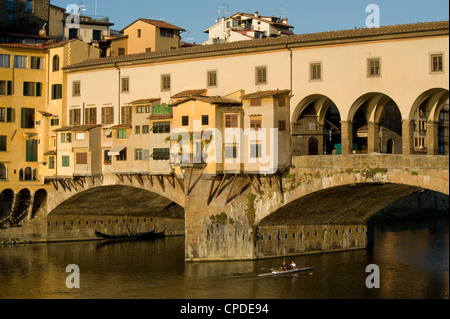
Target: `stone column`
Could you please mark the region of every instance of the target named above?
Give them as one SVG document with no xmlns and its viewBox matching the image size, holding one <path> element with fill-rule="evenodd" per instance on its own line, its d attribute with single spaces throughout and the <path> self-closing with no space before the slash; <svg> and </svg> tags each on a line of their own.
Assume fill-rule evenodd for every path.
<svg viewBox="0 0 450 319">
<path fill-rule="evenodd" d="M 428 121 L 427 124 L 426 144 L 427 150 L 427 155 L 437 155 L 438 153 L 438 123 L 434 121 Z"/>
<path fill-rule="evenodd" d="M 342 121 L 341 124 L 341 147 L 342 155 L 345 155 L 352 154 L 353 137 L 352 122 L 350 121 Z"/>
<path fill-rule="evenodd" d="M 412 151 L 414 146 L 413 139 L 413 134 L 414 128 L 413 121 L 407 120 L 403 120 L 402 123 L 402 153 L 405 157 L 410 155 Z"/>
<path fill-rule="evenodd" d="M 35 194 L 33 191 L 30 195 L 29 205 L 28 210 L 28 220 L 31 220 L 32 218 L 33 209 L 34 205 Z"/>
<path fill-rule="evenodd" d="M 382 151 L 378 149 L 378 129 L 379 125 L 378 123 L 370 122 L 368 124 L 368 153 L 369 153 L 377 152 Z"/>
</svg>

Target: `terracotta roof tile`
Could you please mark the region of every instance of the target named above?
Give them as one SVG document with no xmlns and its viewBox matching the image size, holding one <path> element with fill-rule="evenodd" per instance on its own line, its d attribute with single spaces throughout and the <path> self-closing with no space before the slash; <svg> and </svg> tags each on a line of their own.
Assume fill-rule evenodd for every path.
<svg viewBox="0 0 450 319">
<path fill-rule="evenodd" d="M 290 93 L 290 90 L 269 90 L 265 91 L 261 91 L 248 94 L 241 96 L 241 99 L 251 99 L 266 98 L 275 97 L 283 94 L 287 94 Z"/>
<path fill-rule="evenodd" d="M 141 99 L 130 102 L 130 104 L 137 104 L 150 103 L 154 102 L 159 101 L 162 99 L 160 98 L 149 98 L 145 99 Z"/>
<path fill-rule="evenodd" d="M 94 128 L 102 126 L 100 125 L 79 125 L 77 126 L 70 126 L 64 127 L 57 129 L 54 130 L 54 132 L 63 132 L 68 131 L 72 132 L 79 131 L 88 131 Z"/>
<path fill-rule="evenodd" d="M 172 106 L 176 106 L 187 101 L 192 100 L 197 100 L 212 104 L 234 105 L 242 105 L 241 101 L 236 100 L 217 96 L 193 96 L 186 98 L 171 104 Z"/>
<path fill-rule="evenodd" d="M 168 58 L 187 55 L 203 54 L 208 53 L 220 55 L 227 51 L 241 49 L 247 49 L 262 50 L 271 46 L 280 45 L 299 45 L 306 46 L 313 45 L 320 41 L 334 41 L 332 42 L 353 40 L 360 41 L 369 41 L 372 37 L 383 36 L 402 36 L 416 32 L 441 31 L 448 33 L 449 25 L 449 21 L 441 21 L 437 22 L 431 22 L 384 26 L 377 28 L 365 28 L 302 34 L 283 37 L 278 37 L 239 41 L 226 43 L 190 47 L 153 52 L 119 56 L 88 60 L 66 67 L 67 70 L 90 66 L 97 66 L 107 64 L 122 62 L 129 62 L 160 58 Z"/>
<path fill-rule="evenodd" d="M 178 93 L 172 96 L 172 98 L 183 98 L 187 97 L 196 96 L 202 95 L 207 92 L 207 89 L 193 89 L 191 90 L 186 90 Z"/>
</svg>

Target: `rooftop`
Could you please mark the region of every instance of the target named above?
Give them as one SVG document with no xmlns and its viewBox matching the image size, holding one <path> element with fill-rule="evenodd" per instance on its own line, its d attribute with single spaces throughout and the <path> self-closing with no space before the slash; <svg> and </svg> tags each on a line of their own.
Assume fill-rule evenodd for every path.
<svg viewBox="0 0 450 319">
<path fill-rule="evenodd" d="M 108 67 L 112 64 L 124 62 L 147 63 L 154 59 L 160 59 L 173 60 L 201 55 L 222 55 L 230 52 L 230 54 L 239 50 L 254 51 L 263 51 L 272 49 L 279 49 L 289 45 L 292 47 L 305 47 L 318 45 L 322 45 L 328 43 L 332 44 L 341 43 L 371 41 L 383 39 L 389 39 L 415 37 L 427 36 L 431 33 L 435 35 L 448 35 L 449 31 L 449 21 L 441 21 L 437 22 L 432 22 L 385 26 L 377 28 L 365 28 L 294 35 L 287 37 L 277 37 L 233 42 L 198 46 L 161 51 L 118 56 L 87 60 L 64 68 L 70 70 L 87 67 L 98 67 L 103 66 Z"/>
</svg>

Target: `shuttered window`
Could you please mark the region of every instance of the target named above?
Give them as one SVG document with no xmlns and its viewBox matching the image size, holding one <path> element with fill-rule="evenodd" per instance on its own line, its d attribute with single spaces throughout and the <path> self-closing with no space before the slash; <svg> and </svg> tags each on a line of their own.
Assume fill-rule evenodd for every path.
<svg viewBox="0 0 450 319">
<path fill-rule="evenodd" d="M 55 84 L 53 85 L 52 86 L 52 99 L 62 99 L 62 84 Z"/>
<path fill-rule="evenodd" d="M 113 124 L 114 122 L 114 108 L 112 107 L 103 107 L 102 110 L 102 124 L 106 125 L 109 124 Z"/>
<path fill-rule="evenodd" d="M 33 140 L 35 139 L 31 140 L 27 140 L 26 143 L 26 162 L 37 162 L 37 140 Z"/>
<path fill-rule="evenodd" d="M 162 75 L 161 76 L 161 91 L 166 91 L 171 89 L 171 75 L 169 74 L 164 74 Z"/>
<path fill-rule="evenodd" d="M 41 96 L 41 83 L 39 82 L 23 82 L 23 96 L 37 96 L 35 97 Z"/>
<path fill-rule="evenodd" d="M 253 158 L 260 158 L 262 153 L 262 144 L 251 144 L 250 147 L 250 157 Z"/>
<path fill-rule="evenodd" d="M 123 106 L 121 109 L 121 124 L 131 124 L 132 122 L 132 107 L 130 106 Z"/>
<path fill-rule="evenodd" d="M 81 110 L 79 109 L 73 109 L 69 110 L 69 125 L 72 126 L 80 125 L 81 123 Z"/>
<path fill-rule="evenodd" d="M 76 153 L 76 164 L 81 165 L 86 165 L 88 162 L 87 157 L 88 159 L 87 153 Z"/>
<path fill-rule="evenodd" d="M 0 135 L 0 152 L 3 152 L 7 151 L 7 136 L 5 135 Z"/>
<path fill-rule="evenodd" d="M 371 59 L 367 59 L 367 77 L 380 77 L 381 75 L 381 59 L 379 58 L 369 58 Z"/>
<path fill-rule="evenodd" d="M 255 67 L 255 84 L 259 85 L 263 84 L 267 84 L 267 67 L 265 66 L 259 66 Z"/>
<path fill-rule="evenodd" d="M 70 165 L 70 156 L 62 156 L 62 167 L 69 167 Z"/>
<path fill-rule="evenodd" d="M 35 112 L 34 108 L 21 108 L 21 128 L 34 128 L 35 122 Z"/>
<path fill-rule="evenodd" d="M 12 81 L 0 81 L 0 95 L 12 95 L 12 87 L 13 89 Z"/>
<path fill-rule="evenodd" d="M 225 127 L 228 128 L 234 128 L 238 127 L 238 114 L 226 114 L 225 117 Z"/>
<path fill-rule="evenodd" d="M 85 122 L 83 122 L 87 125 L 93 125 L 97 124 L 97 108 L 86 108 L 85 111 Z"/>
</svg>

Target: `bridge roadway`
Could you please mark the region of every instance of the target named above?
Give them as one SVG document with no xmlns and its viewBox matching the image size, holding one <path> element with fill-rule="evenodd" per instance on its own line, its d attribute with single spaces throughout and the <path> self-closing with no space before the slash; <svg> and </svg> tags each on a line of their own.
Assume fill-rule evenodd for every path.
<svg viewBox="0 0 450 319">
<path fill-rule="evenodd" d="M 178 179 L 173 176 L 164 177 L 130 174 L 125 176 L 107 175 L 84 179 L 51 182 L 27 188 L 30 194 L 27 202 L 17 203 L 13 200 L 15 194 L 24 194 L 24 190 L 1 189 L 2 199 L 0 203 L 3 211 L 0 220 L 12 212 L 14 205 L 21 206 L 22 216 L 16 225 L 4 223 L 0 229 L 0 238 L 14 238 L 36 241 L 91 239 L 100 225 L 86 220 L 86 225 L 65 227 L 56 222 L 60 217 L 107 215 L 114 210 L 119 211 L 117 216 L 134 215 L 146 220 L 146 216 L 157 216 L 162 211 L 168 211 L 172 218 L 180 218 L 180 209 L 185 211 L 183 225 L 166 224 L 185 234 L 185 261 L 224 260 L 249 259 L 329 251 L 365 248 L 370 241 L 370 226 L 367 221 L 373 214 L 399 199 L 423 189 L 427 189 L 449 195 L 449 157 L 433 155 L 397 155 L 373 153 L 367 154 L 309 156 L 293 157 L 290 170 L 270 176 L 222 174 L 213 179 L 205 179 L 200 168 L 186 168 L 185 179 Z M 140 231 L 146 228 L 135 223 L 124 226 Z M 108 225 L 102 221 L 102 229 L 108 229 Z"/>
</svg>

